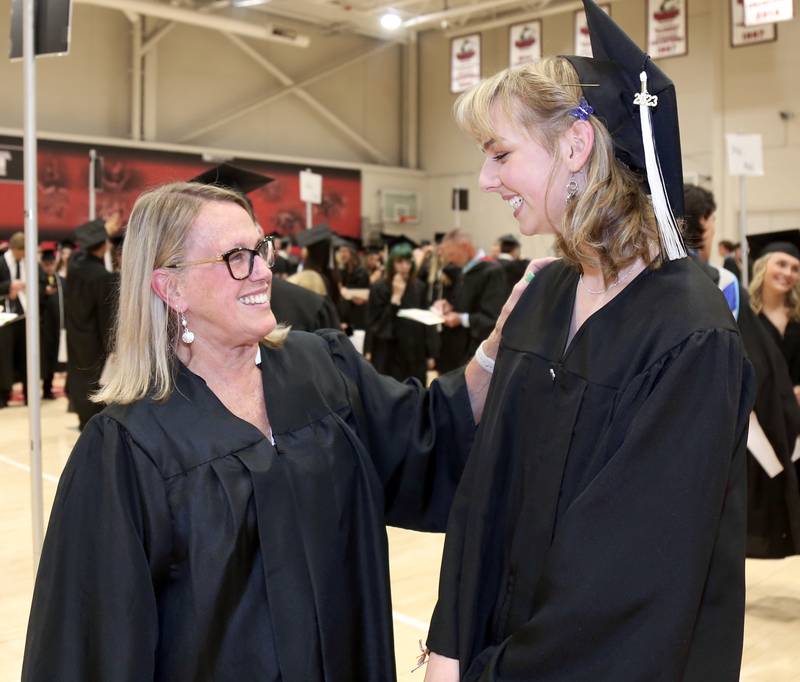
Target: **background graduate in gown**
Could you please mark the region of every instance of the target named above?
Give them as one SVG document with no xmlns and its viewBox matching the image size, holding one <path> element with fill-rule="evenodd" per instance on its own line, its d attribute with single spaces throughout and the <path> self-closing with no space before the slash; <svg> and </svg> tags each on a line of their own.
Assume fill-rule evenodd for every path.
<svg viewBox="0 0 800 682">
<path fill-rule="evenodd" d="M 691 255 L 722 292 L 737 322 L 746 352 L 755 370 L 756 390 L 754 417 L 773 453 L 767 453 L 750 432 L 747 465 L 747 556 L 755 558 L 782 558 L 800 552 L 800 491 L 794 465 L 791 460 L 797 437 L 800 433 L 800 408 L 794 395 L 787 365 L 780 350 L 751 307 L 748 292 L 741 289 L 739 281 L 732 271 L 708 264 L 715 230 L 716 206 L 713 195 L 706 189 L 692 185 L 684 185 L 684 233 Z M 762 462 L 766 456 L 773 459 L 771 463 Z"/>
<path fill-rule="evenodd" d="M 452 681 L 678 680 L 728 682 L 738 681 L 743 633 L 746 490 L 745 465 L 748 420 L 753 401 L 753 378 L 736 325 L 719 290 L 685 253 L 672 213 L 682 214 L 682 178 L 674 87 L 601 9 L 585 0 L 594 58 L 551 58 L 501 73 L 468 91 L 456 105 L 456 120 L 485 147 L 480 185 L 507 200 L 523 235 L 554 232 L 563 260 L 542 270 L 525 291 L 504 328 L 484 415 L 450 514 L 438 598 L 427 642 L 432 651 L 427 680 Z M 652 204 L 636 171 L 646 169 Z M 492 356 L 498 348 L 487 341 L 483 352 Z"/>
<path fill-rule="evenodd" d="M 271 310 L 273 243 L 262 236 L 242 195 L 215 186 L 182 183 L 158 188 L 140 197 L 133 209 L 126 236 L 113 370 L 109 382 L 95 398 L 109 406 L 87 424 L 63 472 L 50 518 L 31 608 L 22 677 L 25 682 L 147 681 L 384 682 L 395 679 L 385 523 L 421 530 L 442 530 L 481 413 L 490 375 L 474 361 L 462 372 L 439 378 L 427 391 L 416 382 L 400 383 L 377 374 L 340 332 L 304 333 L 277 326 Z"/>
</svg>

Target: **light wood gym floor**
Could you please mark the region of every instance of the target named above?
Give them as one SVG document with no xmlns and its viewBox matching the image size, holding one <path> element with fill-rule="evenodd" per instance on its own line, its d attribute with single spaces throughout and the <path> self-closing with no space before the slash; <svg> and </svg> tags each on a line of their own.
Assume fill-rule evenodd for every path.
<svg viewBox="0 0 800 682">
<path fill-rule="evenodd" d="M 0 410 L 0 577 L 0 682 L 19 682 L 27 619 L 33 585 L 28 440 L 27 411 L 22 405 Z M 800 557 L 778 561 L 747 560 L 747 611 L 744 661 L 741 680 L 749 682 L 797 682 L 800 678 Z M 418 640 L 425 637 L 428 619 L 435 601 L 443 537 L 389 528 L 398 677 L 401 682 L 422 682 L 423 672 L 410 673 L 419 649 Z M 49 513 L 60 472 L 78 435 L 76 416 L 66 413 L 66 399 L 59 399 L 42 403 L 42 428 L 45 514 Z"/>
</svg>

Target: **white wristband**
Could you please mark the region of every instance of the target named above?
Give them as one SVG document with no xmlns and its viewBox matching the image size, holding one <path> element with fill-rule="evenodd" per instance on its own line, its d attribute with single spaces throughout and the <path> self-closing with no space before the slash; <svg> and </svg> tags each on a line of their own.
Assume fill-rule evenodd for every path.
<svg viewBox="0 0 800 682">
<path fill-rule="evenodd" d="M 485 371 L 490 374 L 494 373 L 495 361 L 487 356 L 482 348 L 485 341 L 478 346 L 474 357 L 479 366 Z"/>
</svg>

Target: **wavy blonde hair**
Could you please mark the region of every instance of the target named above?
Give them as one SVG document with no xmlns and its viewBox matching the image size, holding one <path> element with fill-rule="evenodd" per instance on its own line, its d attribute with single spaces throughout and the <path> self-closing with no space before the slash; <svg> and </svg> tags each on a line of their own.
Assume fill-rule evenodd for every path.
<svg viewBox="0 0 800 682">
<path fill-rule="evenodd" d="M 184 255 L 184 246 L 191 227 L 204 206 L 211 202 L 232 203 L 244 209 L 252 219 L 254 213 L 241 195 L 223 188 L 195 183 L 173 183 L 145 192 L 136 200 L 128 224 L 121 266 L 119 302 L 114 330 L 113 352 L 115 356 L 109 382 L 91 397 L 95 402 L 127 404 L 143 398 L 166 400 L 173 390 L 179 327 L 178 315 L 150 288 L 153 271 L 168 264 L 180 262 Z M 280 324 L 264 341 L 272 347 L 281 347 L 290 329 Z"/>
<path fill-rule="evenodd" d="M 748 288 L 750 296 L 750 304 L 751 308 L 756 314 L 760 314 L 763 309 L 763 287 L 765 279 L 767 264 L 771 256 L 776 255 L 774 252 L 764 255 L 753 263 L 753 273 L 751 281 Z M 800 280 L 792 290 L 786 294 L 785 300 L 785 304 L 789 311 L 789 316 L 792 321 L 800 321 Z"/>
<path fill-rule="evenodd" d="M 573 200 L 568 202 L 562 223 L 556 226 L 557 248 L 566 260 L 578 268 L 582 261 L 601 268 L 607 282 L 612 280 L 639 256 L 657 266 L 661 261 L 660 257 L 653 258 L 659 251 L 658 229 L 650 200 L 643 190 L 639 177 L 615 159 L 612 136 L 595 115 L 588 118 L 594 132 L 594 145 L 585 168 L 587 185 Z M 523 66 L 504 70 L 481 82 L 459 97 L 454 106 L 454 116 L 459 126 L 482 145 L 499 137 L 492 119 L 496 106 L 515 125 L 547 150 L 553 158 L 546 194 L 553 190 L 552 184 L 560 157 L 559 137 L 577 120 L 568 112 L 578 106 L 583 93 L 574 67 L 563 57 L 549 57 Z"/>
</svg>

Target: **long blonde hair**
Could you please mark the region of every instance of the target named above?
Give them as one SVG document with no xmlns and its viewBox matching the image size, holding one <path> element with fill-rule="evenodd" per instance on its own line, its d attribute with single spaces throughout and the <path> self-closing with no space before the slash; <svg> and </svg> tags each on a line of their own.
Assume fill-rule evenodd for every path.
<svg viewBox="0 0 800 682">
<path fill-rule="evenodd" d="M 156 400 L 165 400 L 173 390 L 176 361 L 175 351 L 180 327 L 177 314 L 151 288 L 152 275 L 155 270 L 168 264 L 180 262 L 184 255 L 184 246 L 191 227 L 204 205 L 210 202 L 228 202 L 241 207 L 253 218 L 252 210 L 241 195 L 223 188 L 195 183 L 172 183 L 144 193 L 136 200 L 128 224 L 122 260 L 119 299 L 115 326 L 110 381 L 91 397 L 94 402 L 126 404 L 147 397 Z M 289 329 L 280 325 L 264 340 L 275 348 L 283 344 Z"/>
<path fill-rule="evenodd" d="M 764 308 L 763 299 L 763 289 L 768 261 L 776 253 L 772 252 L 760 257 L 753 265 L 753 274 L 748 288 L 750 296 L 750 305 L 752 309 L 756 314 L 760 314 Z M 785 305 L 788 309 L 789 313 L 789 318 L 794 321 L 800 321 L 800 281 L 785 296 Z"/>
<path fill-rule="evenodd" d="M 587 185 L 573 200 L 568 201 L 562 224 L 556 226 L 557 247 L 566 260 L 578 267 L 581 260 L 601 268 L 607 282 L 638 257 L 650 262 L 659 244 L 658 230 L 651 204 L 637 176 L 615 159 L 613 141 L 608 131 L 595 115 L 588 118 L 594 132 L 594 146 L 585 168 Z M 582 93 L 577 73 L 568 60 L 560 57 L 549 57 L 523 66 L 504 70 L 474 86 L 455 102 L 454 113 L 458 125 L 482 145 L 499 137 L 491 118 L 496 106 L 517 126 L 544 147 L 553 157 L 546 195 L 550 193 L 560 155 L 559 138 L 577 120 L 568 112 L 578 106 Z"/>
</svg>

